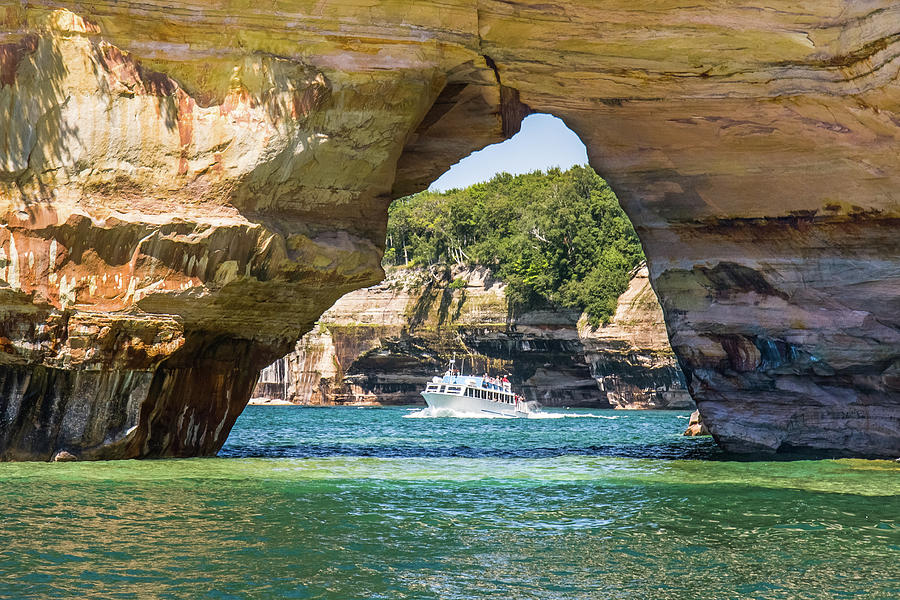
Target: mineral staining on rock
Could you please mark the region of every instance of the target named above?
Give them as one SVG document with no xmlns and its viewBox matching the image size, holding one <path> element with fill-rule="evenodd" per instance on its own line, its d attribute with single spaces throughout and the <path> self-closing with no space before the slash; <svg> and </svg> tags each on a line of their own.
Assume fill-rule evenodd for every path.
<svg viewBox="0 0 900 600">
<path fill-rule="evenodd" d="M 385 211 L 389 199 L 419 188 L 468 151 L 511 134 L 529 110 L 561 116 L 585 141 L 593 167 L 610 182 L 641 235 L 672 342 L 706 425 L 724 448 L 740 451 L 804 450 L 896 456 L 900 450 L 900 203 L 898 199 L 898 6 L 891 2 L 785 0 L 732 4 L 570 0 L 549 4 L 462 0 L 447 2 L 287 2 L 261 6 L 237 2 L 156 1 L 142 3 L 0 0 L 0 183 L 2 306 L 0 321 L 0 458 L 46 460 L 63 450 L 82 458 L 210 454 L 217 450 L 254 386 L 255 370 L 285 352 L 340 294 L 378 281 Z"/>
<path fill-rule="evenodd" d="M 348 403 L 417 404 L 425 382 L 445 369 L 451 356 L 469 373 L 509 373 L 516 390 L 546 406 L 610 408 L 688 408 L 693 406 L 668 342 L 660 308 L 649 282 L 646 267 L 637 270 L 610 324 L 594 329 L 578 311 L 548 308 L 512 315 L 504 293 L 505 285 L 483 268 L 446 270 L 432 266 L 432 270 L 393 268 L 381 284 L 343 296 L 298 343 L 295 351 L 264 370 L 254 396 L 287 399 L 300 404 L 343 404 Z"/>
<path fill-rule="evenodd" d="M 82 458 L 212 454 L 220 447 L 248 397 L 260 368 L 288 350 L 319 313 L 345 292 L 381 278 L 378 252 L 384 224 L 369 215 L 383 210 L 391 183 L 391 152 L 427 109 L 429 81 L 398 82 L 389 98 L 369 104 L 368 115 L 385 112 L 380 134 L 370 128 L 369 151 L 353 159 L 358 190 L 332 182 L 353 151 L 358 119 L 346 90 L 373 85 L 373 77 L 335 84 L 324 73 L 300 62 L 257 53 L 231 57 L 232 70 L 220 97 L 200 99 L 167 74 L 152 69 L 109 41 L 95 22 L 61 9 L 0 6 L 9 41 L 2 46 L 0 165 L 0 273 L 3 277 L 0 361 L 0 458 L 43 459 L 69 449 Z"/>
</svg>

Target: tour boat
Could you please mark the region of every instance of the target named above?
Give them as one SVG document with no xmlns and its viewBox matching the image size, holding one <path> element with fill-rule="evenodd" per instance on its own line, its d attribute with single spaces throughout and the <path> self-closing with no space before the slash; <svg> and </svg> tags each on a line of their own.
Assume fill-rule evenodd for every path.
<svg viewBox="0 0 900 600">
<path fill-rule="evenodd" d="M 538 411 L 537 403 L 527 401 L 521 396 L 512 391 L 510 384 L 506 378 L 498 379 L 486 376 L 462 375 L 453 369 L 453 361 L 443 377 L 435 376 L 421 393 L 430 409 L 448 409 L 459 413 L 478 414 L 511 418 L 523 418 Z"/>
</svg>

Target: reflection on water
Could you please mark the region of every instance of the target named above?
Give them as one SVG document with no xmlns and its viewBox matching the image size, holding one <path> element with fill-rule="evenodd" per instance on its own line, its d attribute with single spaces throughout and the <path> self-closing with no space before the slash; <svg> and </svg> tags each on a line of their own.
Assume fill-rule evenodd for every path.
<svg viewBox="0 0 900 600">
<path fill-rule="evenodd" d="M 0 498 L 5 512 L 0 531 L 0 597 L 181 598 L 655 598 L 895 598 L 900 596 L 900 523 L 897 519 L 900 465 L 885 461 L 840 460 L 755 463 L 690 459 L 706 443 L 675 438 L 684 421 L 665 413 L 622 413 L 619 420 L 567 419 L 530 422 L 402 419 L 403 410 L 294 409 L 258 406 L 243 416 L 224 454 L 255 454 L 261 458 L 45 464 L 0 464 Z M 645 448 L 684 452 L 681 458 L 630 458 L 606 454 L 502 455 L 517 449 L 615 447 L 618 441 L 635 451 Z M 436 453 L 441 448 L 477 449 L 470 457 Z M 268 443 L 297 458 L 267 458 Z M 386 455 L 392 443 L 409 451 L 408 455 Z M 304 444 L 315 446 L 320 455 L 302 455 Z"/>
</svg>

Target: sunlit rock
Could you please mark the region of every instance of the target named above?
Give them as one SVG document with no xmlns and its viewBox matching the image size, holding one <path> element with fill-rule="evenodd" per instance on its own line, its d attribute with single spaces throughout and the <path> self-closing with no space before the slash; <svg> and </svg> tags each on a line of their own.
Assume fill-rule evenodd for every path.
<svg viewBox="0 0 900 600">
<path fill-rule="evenodd" d="M 686 436 L 705 436 L 710 435 L 709 431 L 702 419 L 699 410 L 695 410 L 690 416 L 689 424 L 683 435 Z"/>
<path fill-rule="evenodd" d="M 559 115 L 585 141 L 592 164 L 614 187 L 642 238 L 673 345 L 704 419 L 720 445 L 738 451 L 796 450 L 894 456 L 900 451 L 900 278 L 897 25 L 900 7 L 890 1 L 798 0 L 681 6 L 638 1 L 525 4 L 493 0 L 441 2 L 286 2 L 270 5 L 149 0 L 144 3 L 0 0 L 0 277 L 3 315 L 0 319 L 0 458 L 47 460 L 58 447 L 72 448 L 82 458 L 212 454 L 220 446 L 254 386 L 256 370 L 284 353 L 342 293 L 379 281 L 386 206 L 392 197 L 420 188 L 469 151 L 512 134 L 530 110 Z"/>
<path fill-rule="evenodd" d="M 649 283 L 646 267 L 637 269 L 610 323 L 593 329 L 578 311 L 549 307 L 541 310 L 513 311 L 507 303 L 504 285 L 486 269 L 394 268 L 382 284 L 347 294 L 325 312 L 316 327 L 299 341 L 294 352 L 264 369 L 254 395 L 261 398 L 286 399 L 299 404 L 423 404 L 420 394 L 428 380 L 445 370 L 453 357 L 466 373 L 508 374 L 516 391 L 544 406 L 677 409 L 694 408 L 667 338 L 661 309 Z"/>
</svg>

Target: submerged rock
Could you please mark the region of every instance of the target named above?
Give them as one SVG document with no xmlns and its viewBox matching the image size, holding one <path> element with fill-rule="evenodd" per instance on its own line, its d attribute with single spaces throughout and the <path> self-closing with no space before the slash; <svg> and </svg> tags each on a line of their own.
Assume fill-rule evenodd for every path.
<svg viewBox="0 0 900 600">
<path fill-rule="evenodd" d="M 527 397 L 546 406 L 571 406 L 613 408 L 686 408 L 693 407 L 666 336 L 661 310 L 649 282 L 646 266 L 636 270 L 610 324 L 592 329 L 577 311 L 552 309 L 536 310 L 513 316 L 507 304 L 503 285 L 485 269 L 447 271 L 393 268 L 385 283 L 344 296 L 325 313 L 314 330 L 303 337 L 294 352 L 265 369 L 253 395 L 288 399 L 300 404 L 345 404 L 350 403 L 417 404 L 426 380 L 443 371 L 452 356 L 457 355 L 457 365 L 472 373 L 509 373 L 513 385 Z"/>
</svg>

